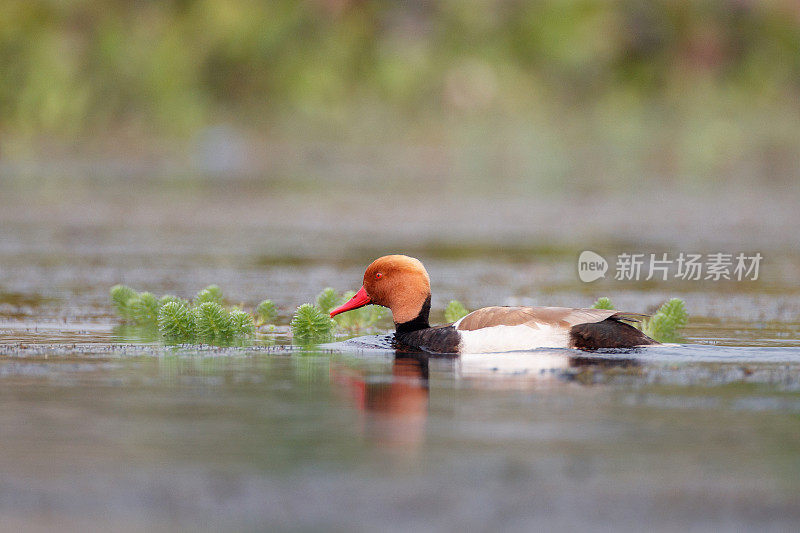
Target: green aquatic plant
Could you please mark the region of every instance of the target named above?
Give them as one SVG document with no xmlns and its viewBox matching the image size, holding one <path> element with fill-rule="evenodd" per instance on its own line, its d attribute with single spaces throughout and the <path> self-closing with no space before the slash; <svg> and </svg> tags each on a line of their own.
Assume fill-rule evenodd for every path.
<svg viewBox="0 0 800 533">
<path fill-rule="evenodd" d="M 454 322 L 466 316 L 469 312 L 467 308 L 458 300 L 451 300 L 447 305 L 444 312 L 444 317 L 446 322 Z"/>
<path fill-rule="evenodd" d="M 160 304 L 157 298 L 151 292 L 142 292 L 128 301 L 128 305 L 130 312 L 130 316 L 135 323 L 144 326 L 156 326 L 158 321 L 158 316 Z"/>
<path fill-rule="evenodd" d="M 160 307 L 158 315 L 158 325 L 159 331 L 164 338 L 170 341 L 177 342 L 189 342 L 193 340 L 195 336 L 195 316 L 186 305 L 181 302 L 175 301 L 169 301 Z"/>
<path fill-rule="evenodd" d="M 229 312 L 222 307 L 219 303 L 208 301 L 202 303 L 194 309 L 197 336 L 201 339 L 207 341 L 223 341 L 232 336 L 233 332 L 231 318 Z"/>
<path fill-rule="evenodd" d="M 599 297 L 592 307 L 596 309 L 613 310 L 615 309 L 610 298 L 606 297 Z"/>
<path fill-rule="evenodd" d="M 333 330 L 336 323 L 320 307 L 310 304 L 303 304 L 297 308 L 291 323 L 291 328 L 294 339 L 300 344 L 310 344 L 331 341 L 333 338 Z"/>
<path fill-rule="evenodd" d="M 176 296 L 172 295 L 163 295 L 159 300 L 159 304 L 163 307 L 166 303 L 173 302 L 183 303 L 182 304 L 188 307 L 188 302 Z"/>
<path fill-rule="evenodd" d="M 113 286 L 110 290 L 110 297 L 117 311 L 123 318 L 130 319 L 131 315 L 130 308 L 128 304 L 130 300 L 139 295 L 134 289 L 124 285 L 119 284 Z"/>
<path fill-rule="evenodd" d="M 199 292 L 195 297 L 195 302 L 198 306 L 203 303 L 210 302 L 216 303 L 222 305 L 223 301 L 223 297 L 222 292 L 219 286 L 215 285 L 210 285 Z"/>
<path fill-rule="evenodd" d="M 139 293 L 129 287 L 122 285 L 116 285 L 110 289 L 111 299 L 118 313 L 136 328 L 153 331 L 163 339 L 170 342 L 192 342 L 227 343 L 247 338 L 255 332 L 255 326 L 253 316 L 237 307 L 229 310 L 222 306 L 222 291 L 217 285 L 211 285 L 200 292 L 192 303 L 173 295 L 166 295 L 159 298 L 148 292 Z M 274 305 L 266 299 L 259 307 L 263 316 L 274 317 Z"/>
<path fill-rule="evenodd" d="M 343 303 L 348 299 L 347 295 L 341 296 L 335 289 L 328 287 L 324 289 L 317 295 L 316 300 L 317 305 L 324 313 L 329 314 L 331 310 L 337 307 Z"/>
<path fill-rule="evenodd" d="M 676 342 L 680 340 L 680 336 L 678 330 L 684 327 L 688 324 L 688 314 L 686 310 L 684 301 L 678 298 L 672 298 L 660 307 L 658 311 L 650 318 L 645 320 L 642 328 L 643 332 L 658 342 Z"/>
<path fill-rule="evenodd" d="M 246 312 L 237 308 L 233 308 L 228 315 L 230 315 L 231 331 L 232 335 L 245 336 L 253 334 L 255 330 L 255 326 L 253 316 Z"/>
<path fill-rule="evenodd" d="M 271 300 L 267 299 L 258 304 L 255 310 L 255 313 L 257 321 L 257 325 L 260 325 L 270 323 L 277 315 L 277 309 L 275 305 Z"/>
</svg>

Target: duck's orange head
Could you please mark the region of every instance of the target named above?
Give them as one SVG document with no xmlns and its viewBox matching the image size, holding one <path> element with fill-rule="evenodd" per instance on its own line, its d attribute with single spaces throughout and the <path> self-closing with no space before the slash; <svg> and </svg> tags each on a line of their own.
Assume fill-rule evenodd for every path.
<svg viewBox="0 0 800 533">
<path fill-rule="evenodd" d="M 347 303 L 331 311 L 331 317 L 343 312 L 358 308 L 371 303 L 387 307 L 391 310 L 394 322 L 398 324 L 413 320 L 418 316 L 430 294 L 430 282 L 428 274 L 421 262 L 417 259 L 403 255 L 388 255 L 379 258 L 369 265 L 364 275 L 363 286 Z"/>
</svg>

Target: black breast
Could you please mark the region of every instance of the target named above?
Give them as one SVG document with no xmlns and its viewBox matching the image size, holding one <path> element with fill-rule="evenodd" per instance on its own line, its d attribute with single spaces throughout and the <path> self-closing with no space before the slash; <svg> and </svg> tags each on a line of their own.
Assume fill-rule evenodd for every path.
<svg viewBox="0 0 800 533">
<path fill-rule="evenodd" d="M 458 353 L 458 348 L 460 341 L 460 336 L 456 329 L 451 325 L 445 325 L 441 326 L 406 331 L 398 330 L 395 334 L 395 341 L 400 344 L 408 348 L 421 350 L 429 353 L 444 354 L 453 354 Z"/>
</svg>

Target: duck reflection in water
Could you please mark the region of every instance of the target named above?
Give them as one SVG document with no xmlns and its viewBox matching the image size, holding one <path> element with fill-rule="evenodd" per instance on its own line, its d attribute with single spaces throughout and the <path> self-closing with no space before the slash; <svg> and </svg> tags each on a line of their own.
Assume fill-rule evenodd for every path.
<svg viewBox="0 0 800 533">
<path fill-rule="evenodd" d="M 334 382 L 342 386 L 352 401 L 362 414 L 363 435 L 381 448 L 402 450 L 406 454 L 418 449 L 424 440 L 429 398 L 429 355 L 422 353 L 397 353 L 392 363 L 392 372 L 390 377 L 382 378 L 378 375 L 370 376 L 349 368 L 339 368 L 332 374 Z"/>
<path fill-rule="evenodd" d="M 429 407 L 429 370 L 430 358 L 454 360 L 454 367 L 461 366 L 461 377 L 468 377 L 473 386 L 495 388 L 517 388 L 545 380 L 566 383 L 573 381 L 574 370 L 592 367 L 599 369 L 638 367 L 640 362 L 634 357 L 610 357 L 606 354 L 589 355 L 585 353 L 578 355 L 569 355 L 562 352 L 547 355 L 558 357 L 560 364 L 549 367 L 556 371 L 545 374 L 533 371 L 523 375 L 515 372 L 511 374 L 487 370 L 485 365 L 477 365 L 484 369 L 477 372 L 463 372 L 464 357 L 433 355 L 417 352 L 408 352 L 398 349 L 393 359 L 391 376 L 371 375 L 349 367 L 339 367 L 332 370 L 332 377 L 362 414 L 362 435 L 381 448 L 395 450 L 405 455 L 413 455 L 424 444 L 426 424 Z M 485 354 L 480 356 L 496 365 L 509 354 Z M 528 352 L 523 354 L 529 363 L 542 358 L 542 353 Z"/>
</svg>

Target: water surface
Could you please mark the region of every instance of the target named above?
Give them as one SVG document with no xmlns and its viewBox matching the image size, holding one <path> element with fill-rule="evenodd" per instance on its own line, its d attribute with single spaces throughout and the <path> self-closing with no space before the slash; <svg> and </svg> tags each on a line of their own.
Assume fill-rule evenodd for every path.
<svg viewBox="0 0 800 533">
<path fill-rule="evenodd" d="M 577 211 L 568 231 L 529 223 L 530 235 L 517 226 L 525 206 L 509 201 L 508 215 L 473 233 L 463 211 L 419 215 L 408 227 L 393 228 L 381 222 L 395 207 L 332 227 L 327 217 L 349 204 L 339 199 L 306 209 L 300 201 L 257 212 L 251 196 L 221 197 L 216 205 L 203 194 L 151 194 L 104 198 L 76 212 L 74 198 L 36 197 L 30 206 L 50 207 L 36 212 L 6 198 L 0 231 L 0 513 L 7 528 L 86 530 L 487 530 L 576 529 L 643 530 L 793 530 L 800 519 L 800 294 L 796 243 L 782 247 L 773 233 L 793 220 L 797 210 L 780 208 L 765 228 L 739 223 L 738 214 L 715 208 L 715 225 L 688 236 L 691 218 L 676 225 L 645 225 L 640 241 L 631 241 L 626 200 L 606 208 L 610 226 L 604 232 Z M 612 354 L 553 350 L 431 358 L 419 353 L 396 353 L 384 336 L 392 326 L 384 322 L 375 335 L 309 348 L 292 347 L 286 326 L 295 306 L 311 300 L 324 286 L 356 290 L 368 260 L 388 252 L 410 252 L 423 258 L 433 280 L 433 320 L 440 320 L 445 303 L 455 297 L 470 307 L 501 304 L 589 306 L 599 296 L 610 296 L 620 309 L 647 313 L 671 296 L 684 298 L 692 318 L 682 343 Z M 229 302 L 251 307 L 268 297 L 278 304 L 280 328 L 260 334 L 250 347 L 164 346 L 154 336 L 122 326 L 108 303 L 108 287 L 123 282 L 138 289 L 189 297 L 209 283 L 221 285 Z M 762 281 L 750 284 L 613 283 L 580 284 L 574 263 L 581 249 L 655 251 L 686 246 L 712 252 L 733 242 L 752 250 L 760 241 L 768 258 Z M 542 200 L 530 200 L 543 211 L 528 222 L 555 209 Z"/>
</svg>

